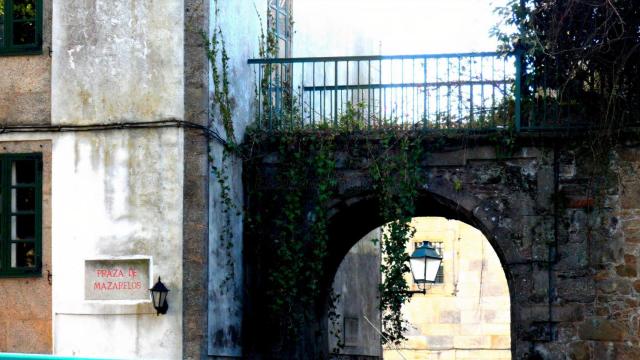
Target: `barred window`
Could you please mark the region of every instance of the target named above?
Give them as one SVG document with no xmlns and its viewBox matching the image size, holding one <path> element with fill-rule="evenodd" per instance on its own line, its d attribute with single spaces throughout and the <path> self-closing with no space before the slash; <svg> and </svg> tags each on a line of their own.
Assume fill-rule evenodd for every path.
<svg viewBox="0 0 640 360">
<path fill-rule="evenodd" d="M 39 276 L 41 267 L 42 201 L 42 177 L 41 154 L 0 154 L 0 276 Z"/>
</svg>

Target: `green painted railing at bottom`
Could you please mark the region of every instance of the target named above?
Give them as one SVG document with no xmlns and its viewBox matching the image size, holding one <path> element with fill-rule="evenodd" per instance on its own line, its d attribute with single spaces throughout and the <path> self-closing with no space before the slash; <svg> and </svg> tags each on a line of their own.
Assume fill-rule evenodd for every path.
<svg viewBox="0 0 640 360">
<path fill-rule="evenodd" d="M 65 356 L 61 356 L 41 354 L 14 353 L 0 353 L 0 359 L 20 360 L 31 359 L 37 359 L 42 360 L 46 359 L 59 360 L 69 359 L 78 360 L 116 360 L 113 358 L 99 358 L 81 357 Z"/>
</svg>

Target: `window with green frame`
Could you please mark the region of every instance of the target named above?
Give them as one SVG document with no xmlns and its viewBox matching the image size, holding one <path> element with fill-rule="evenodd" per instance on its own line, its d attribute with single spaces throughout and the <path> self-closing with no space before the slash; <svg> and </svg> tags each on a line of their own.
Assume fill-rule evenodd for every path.
<svg viewBox="0 0 640 360">
<path fill-rule="evenodd" d="M 0 276 L 8 277 L 13 276 L 37 276 L 41 275 L 42 211 L 42 155 L 38 153 L 31 153 L 27 154 L 0 154 Z"/>
<path fill-rule="evenodd" d="M 0 54 L 36 54 L 42 52 L 42 0 L 0 0 Z"/>
</svg>

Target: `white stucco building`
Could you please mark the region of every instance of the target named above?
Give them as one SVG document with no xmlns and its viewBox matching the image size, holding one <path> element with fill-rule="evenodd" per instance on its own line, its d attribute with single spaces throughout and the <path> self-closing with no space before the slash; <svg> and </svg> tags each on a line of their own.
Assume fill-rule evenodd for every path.
<svg viewBox="0 0 640 360">
<path fill-rule="evenodd" d="M 253 2 L 219 1 L 219 16 L 215 16 L 216 1 L 166 1 L 156 2 L 61 0 L 0 0 L 0 51 L 0 150 L 2 203 L 0 253 L 0 296 L 5 305 L 0 312 L 0 352 L 21 352 L 114 358 L 181 359 L 223 355 L 240 356 L 241 219 L 233 219 L 232 239 L 235 275 L 223 294 L 217 292 L 220 286 L 217 265 L 222 255 L 215 251 L 220 227 L 220 200 L 210 166 L 220 160 L 221 144 L 211 133 L 225 134 L 214 114 L 210 114 L 210 70 L 201 33 L 210 34 L 219 26 L 228 37 L 228 50 L 234 79 L 230 94 L 239 106 L 233 122 L 239 140 L 251 116 L 253 76 L 245 61 L 257 53 L 260 29 Z M 147 290 L 160 278 L 170 291 L 168 314 L 157 316 Z M 229 173 L 233 200 L 241 205 L 241 167 L 236 164 Z M 225 329 L 216 344 L 209 344 L 216 329 Z M 266 13 L 267 1 L 259 1 L 254 5 Z M 216 306 L 206 305 L 214 297 Z"/>
<path fill-rule="evenodd" d="M 259 42 L 264 26 L 276 27 L 267 11 L 301 15 L 299 22 L 311 25 L 299 28 L 300 43 L 294 45 L 290 19 L 280 56 L 316 56 L 328 49 L 355 55 L 371 52 L 374 45 L 355 35 L 330 41 L 311 19 L 315 10 L 307 6 L 293 7 L 291 1 L 165 0 L 158 2 L 71 0 L 0 0 L 0 190 L 2 197 L 0 227 L 0 297 L 5 305 L 0 311 L 0 352 L 40 353 L 67 356 L 162 359 L 242 357 L 242 216 L 234 212 L 226 219 L 219 183 L 212 169 L 222 165 L 224 143 L 230 140 L 212 102 L 212 75 L 204 40 L 219 30 L 223 34 L 231 79 L 229 94 L 234 106 L 232 122 L 235 142 L 242 142 L 246 126 L 253 120 L 255 73 L 246 60 L 259 57 Z M 242 210 L 242 168 L 240 159 L 231 154 L 225 166 L 230 200 Z M 167 314 L 157 315 L 147 291 L 160 277 L 169 290 Z"/>
</svg>

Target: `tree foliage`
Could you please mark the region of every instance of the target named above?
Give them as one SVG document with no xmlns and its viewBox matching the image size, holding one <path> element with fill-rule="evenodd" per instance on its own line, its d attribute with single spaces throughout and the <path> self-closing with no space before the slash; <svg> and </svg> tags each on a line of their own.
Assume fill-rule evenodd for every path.
<svg viewBox="0 0 640 360">
<path fill-rule="evenodd" d="M 556 101 L 559 116 L 572 117 L 583 123 L 611 129 L 639 122 L 636 115 L 640 109 L 640 0 L 511 0 L 506 7 L 497 9 L 505 24 L 513 26 L 511 33 L 496 29 L 495 33 L 501 41 L 503 50 L 514 47 L 525 50 L 525 61 L 523 66 L 529 75 L 524 87 L 525 94 L 532 101 L 543 99 Z"/>
</svg>

